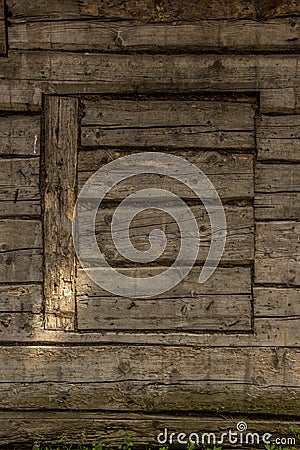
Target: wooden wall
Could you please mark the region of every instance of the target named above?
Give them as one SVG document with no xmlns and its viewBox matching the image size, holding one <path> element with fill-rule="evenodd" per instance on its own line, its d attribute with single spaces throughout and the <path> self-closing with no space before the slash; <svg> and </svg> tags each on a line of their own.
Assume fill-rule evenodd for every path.
<svg viewBox="0 0 300 450">
<path fill-rule="evenodd" d="M 300 89 L 299 66 L 300 32 L 300 5 L 299 1 L 205 1 L 149 0 L 120 2 L 116 1 L 79 0 L 51 1 L 6 0 L 0 3 L 0 361 L 0 444 L 43 442 L 57 442 L 63 434 L 79 441 L 83 431 L 89 443 L 96 439 L 117 443 L 130 433 L 137 443 L 154 442 L 156 434 L 165 427 L 177 431 L 218 431 L 233 427 L 241 419 L 246 420 L 250 430 L 287 433 L 290 424 L 300 426 L 300 240 Z M 91 307 L 97 310 L 98 320 L 92 311 L 87 327 L 82 309 L 84 302 L 78 304 L 80 330 L 60 331 L 45 329 L 45 307 L 43 285 L 45 267 L 43 255 L 47 250 L 44 225 L 44 177 L 45 117 L 47 97 L 55 95 L 76 98 L 82 106 L 100 93 L 111 106 L 115 100 L 177 95 L 209 101 L 215 97 L 220 101 L 255 102 L 256 110 L 253 156 L 254 179 L 251 201 L 243 208 L 254 207 L 255 243 L 245 243 L 249 258 L 243 270 L 251 270 L 252 319 L 250 332 L 240 333 L 233 330 L 218 333 L 207 330 L 200 333 L 182 330 L 160 333 L 154 330 L 127 332 L 91 329 L 106 328 L 96 302 Z M 86 131 L 81 144 L 88 147 L 79 157 L 79 172 L 87 174 L 91 168 L 90 147 L 97 146 L 97 137 L 89 125 L 100 126 L 91 117 L 93 109 L 90 104 L 91 115 L 81 121 Z M 107 135 L 104 145 L 110 145 L 111 135 Z M 251 260 L 251 247 L 255 252 L 255 261 Z M 231 280 L 240 280 L 236 272 Z"/>
</svg>

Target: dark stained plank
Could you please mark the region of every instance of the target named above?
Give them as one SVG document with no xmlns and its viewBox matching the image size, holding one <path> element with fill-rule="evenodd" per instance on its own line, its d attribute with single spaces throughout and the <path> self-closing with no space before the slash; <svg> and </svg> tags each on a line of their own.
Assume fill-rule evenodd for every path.
<svg viewBox="0 0 300 450">
<path fill-rule="evenodd" d="M 39 285 L 0 285 L 0 296 L 1 300 L 0 305 L 0 313 L 6 312 L 5 313 L 11 312 L 18 313 L 41 313 L 42 309 L 42 287 Z"/>
<path fill-rule="evenodd" d="M 300 115 L 287 115 L 285 116 L 263 116 L 258 123 L 257 132 L 258 160 L 276 160 L 300 162 Z"/>
<path fill-rule="evenodd" d="M 119 298 L 91 298 L 87 296 L 77 297 L 78 330 L 130 330 L 135 331 L 150 330 L 182 330 L 199 331 L 203 330 L 222 331 L 226 330 L 233 331 L 242 331 L 251 330 L 251 295 L 232 295 L 228 296 L 218 295 L 199 296 L 195 299 L 139 300 L 130 300 Z"/>
<path fill-rule="evenodd" d="M 251 271 L 249 267 L 242 267 L 224 268 L 218 267 L 209 280 L 203 284 L 199 284 L 199 276 L 201 267 L 194 267 L 186 278 L 178 285 L 169 291 L 158 296 L 156 298 L 168 299 L 169 298 L 194 298 L 200 295 L 239 294 L 251 294 Z M 82 269 L 79 269 L 76 284 L 76 291 L 77 295 L 87 295 L 90 297 L 111 297 L 112 295 L 95 284 L 85 273 Z M 142 267 L 137 269 L 130 268 L 120 269 L 120 272 L 131 276 L 148 277 L 157 274 L 166 269 L 166 267 L 152 267 L 148 268 Z"/>
<path fill-rule="evenodd" d="M 289 193 L 281 192 L 283 193 L 260 194 L 256 194 L 254 202 L 255 208 L 255 216 L 256 220 L 264 220 L 268 219 L 277 220 L 296 220 L 300 221 L 300 192 L 287 192 Z"/>
<path fill-rule="evenodd" d="M 293 286 L 300 286 L 300 242 L 299 238 L 300 234 L 300 222 L 269 222 L 265 223 L 256 223 L 256 245 L 255 268 L 255 279 L 256 283 L 270 283 L 285 284 Z"/>
<path fill-rule="evenodd" d="M 151 415 L 151 402 L 149 402 L 149 408 L 146 414 L 128 413 L 87 412 L 57 411 L 20 411 L 16 412 L 6 411 L 1 412 L 0 419 L 0 427 L 6 432 L 1 435 L 0 444 L 6 444 L 20 442 L 31 445 L 33 441 L 38 439 L 39 443 L 59 445 L 63 442 L 71 442 L 79 445 L 97 442 L 105 443 L 117 447 L 124 443 L 124 436 L 130 435 L 137 447 L 152 446 L 157 446 L 157 435 L 166 428 L 168 432 L 167 438 L 169 443 L 171 431 L 176 430 L 170 441 L 174 444 L 181 429 L 193 439 L 198 432 L 201 440 L 202 435 L 208 444 L 208 433 L 216 433 L 216 441 L 220 438 L 222 433 L 228 434 L 228 429 L 235 430 L 237 423 L 245 420 L 242 414 L 235 417 L 224 414 L 213 417 L 208 414 L 200 417 L 188 417 L 183 413 L 173 416 L 161 414 Z M 291 424 L 299 430 L 299 421 L 291 417 L 285 420 L 275 418 L 271 420 L 261 419 L 253 417 L 246 418 L 249 430 L 253 430 L 263 436 L 267 429 L 273 438 L 277 437 L 290 436 L 290 430 Z M 274 401 L 267 402 L 268 408 L 280 403 L 298 406 L 297 391 L 295 391 L 294 400 L 292 390 L 284 389 L 287 401 L 284 401 L 284 396 L 274 389 L 273 394 L 268 393 Z M 257 402 L 261 400 L 260 396 L 256 394 L 261 392 L 254 387 L 252 391 L 254 397 L 258 397 Z M 240 402 L 247 403 L 246 397 L 240 389 Z M 158 390 L 163 392 L 167 389 L 163 387 Z M 64 394 L 60 400 L 64 402 Z M 242 433 L 245 439 L 247 433 Z M 243 446 L 241 450 L 248 448 Z M 190 398 L 194 396 L 186 395 Z"/>
<path fill-rule="evenodd" d="M 0 253 L 3 254 L 8 253 L 15 250 L 30 249 L 42 249 L 43 245 L 42 240 L 42 226 L 41 221 L 23 220 L 10 220 L 0 219 Z"/>
<path fill-rule="evenodd" d="M 59 0 L 52 1 L 50 5 L 47 1 L 40 1 L 35 8 L 29 0 L 18 1 L 8 0 L 8 7 L 11 12 L 14 19 L 54 20 L 58 19 L 73 18 L 77 19 L 86 17 L 90 18 L 123 19 L 131 19 L 144 20 L 150 22 L 170 22 L 184 20 L 192 21 L 202 19 L 219 19 L 226 18 L 230 19 L 247 18 L 254 18 L 256 14 L 255 2 L 251 0 L 244 2 L 240 0 L 235 0 L 229 3 L 224 1 L 220 2 L 216 0 L 203 0 L 200 2 L 196 0 L 191 0 L 189 4 L 189 8 L 183 8 L 182 3 L 178 0 L 171 1 L 163 0 L 159 4 L 154 3 L 150 0 L 143 0 L 138 2 L 131 0 L 121 4 L 116 0 L 112 0 L 100 3 L 95 0 L 66 0 L 63 5 Z"/>
<path fill-rule="evenodd" d="M 258 288 L 260 287 L 254 289 L 254 311 L 255 317 L 275 317 L 300 318 L 300 289 L 290 288 Z"/>
<path fill-rule="evenodd" d="M 255 191 L 258 193 L 278 193 L 282 192 L 286 193 L 291 192 L 300 192 L 300 164 L 257 164 L 256 169 Z"/>
<path fill-rule="evenodd" d="M 182 150 L 174 153 L 199 167 L 210 179 L 214 185 L 222 199 L 241 199 L 253 197 L 253 156 L 249 154 L 234 153 L 224 154 L 212 151 Z M 106 195 L 108 200 L 123 198 L 129 194 L 136 191 L 146 184 L 148 188 L 153 187 L 165 189 L 176 194 L 181 197 L 187 199 L 195 199 L 195 194 L 185 186 L 175 180 L 171 180 L 167 177 L 161 177 L 149 174 L 145 179 L 145 175 L 138 175 L 130 180 L 130 186 L 127 180 L 121 182 Z M 120 151 L 116 149 L 97 149 L 88 151 L 80 151 L 78 157 L 78 185 L 80 190 L 84 184 L 96 170 L 109 162 L 132 153 L 129 151 Z M 124 166 L 124 175 L 135 175 L 134 171 L 127 166 Z"/>
<path fill-rule="evenodd" d="M 77 161 L 78 122 L 78 100 L 73 98 L 53 97 L 46 97 L 45 102 L 45 150 L 43 164 L 44 171 L 43 178 L 44 220 L 44 255 L 45 259 L 44 276 L 45 315 L 46 329 L 74 329 L 75 311 L 75 253 L 72 241 L 72 220 L 75 203 L 75 196 Z"/>
<path fill-rule="evenodd" d="M 9 116 L 0 117 L 0 156 L 37 156 L 40 152 L 40 116 L 9 115 Z"/>
<path fill-rule="evenodd" d="M 249 51 L 254 52 L 295 51 L 299 50 L 299 19 L 295 16 L 292 20 L 285 18 L 260 22 L 249 20 L 203 20 L 192 23 L 178 23 L 166 24 L 142 23 L 138 21 L 130 21 L 101 22 L 97 20 L 79 21 L 70 20 L 22 22 L 14 18 L 9 30 L 9 50 L 33 49 L 38 50 L 81 51 L 118 52 L 122 51 L 133 52 L 140 52 L 151 51 L 151 53 L 176 52 L 182 52 L 189 53 L 197 51 Z"/>
<path fill-rule="evenodd" d="M 250 263 L 253 259 L 254 237 L 254 228 L 253 207 L 241 207 L 225 206 L 225 210 L 227 225 L 227 233 L 225 250 L 222 256 L 222 263 L 241 264 Z M 136 248 L 142 251 L 148 250 L 149 245 L 148 236 L 153 229 L 160 229 L 164 231 L 168 242 L 165 250 L 162 256 L 156 260 L 156 263 L 164 264 L 171 261 L 175 260 L 180 248 L 180 231 L 174 218 L 167 214 L 161 211 L 154 211 L 150 209 L 137 215 L 130 224 L 130 239 L 132 244 Z M 126 263 L 126 258 L 122 257 L 115 248 L 111 233 L 111 222 L 115 209 L 113 208 L 101 208 L 97 215 L 95 228 L 99 247 L 105 256 L 110 265 Z M 207 257 L 211 241 L 211 233 L 209 217 L 204 207 L 200 205 L 189 207 L 197 221 L 200 235 L 200 247 L 197 259 L 197 263 L 204 263 Z M 173 206 L 173 212 L 178 215 L 180 208 Z M 89 242 L 87 237 L 85 250 L 87 250 Z M 122 229 L 122 224 L 120 221 L 117 228 Z M 190 224 L 192 230 L 192 222 L 185 221 Z M 126 253 L 125 244 L 123 248 Z M 91 236 L 95 233 L 92 230 Z M 130 210 L 129 204 L 127 209 Z"/>
</svg>

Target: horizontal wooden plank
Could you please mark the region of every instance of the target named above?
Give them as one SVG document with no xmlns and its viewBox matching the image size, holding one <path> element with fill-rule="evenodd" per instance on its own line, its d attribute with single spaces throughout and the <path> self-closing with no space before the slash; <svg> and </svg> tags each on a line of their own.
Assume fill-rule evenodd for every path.
<svg viewBox="0 0 300 450">
<path fill-rule="evenodd" d="M 23 110 L 38 109 L 41 104 L 41 92 L 52 94 L 62 94 L 137 93 L 170 92 L 175 93 L 193 92 L 255 92 L 261 89 L 296 88 L 299 84 L 297 72 L 297 56 L 288 55 L 257 55 L 251 56 L 217 55 L 132 55 L 102 54 L 100 59 L 98 54 L 59 52 L 20 52 L 12 50 L 9 58 L 1 58 L 0 63 L 0 79 L 3 79 L 3 88 L 0 93 L 0 107 L 6 109 L 18 108 Z"/>
<path fill-rule="evenodd" d="M 296 115 L 288 115 L 280 117 L 264 116 L 259 120 L 257 127 L 257 138 L 258 160 L 278 160 L 298 162 L 300 161 L 300 116 Z"/>
<path fill-rule="evenodd" d="M 251 330 L 251 295 L 241 295 L 219 296 L 208 295 L 200 296 L 194 300 L 179 299 L 157 300 L 129 300 L 117 298 L 101 298 L 77 297 L 78 330 L 85 330 L 155 330 L 186 330 L 203 331 L 207 330 L 218 331 L 229 330 L 242 331 Z"/>
<path fill-rule="evenodd" d="M 296 87 L 292 88 L 281 88 L 277 89 L 267 88 L 260 90 L 260 112 L 264 114 L 268 113 L 287 114 L 300 114 L 300 92 L 299 88 Z"/>
<path fill-rule="evenodd" d="M 197 348 L 200 346 L 225 348 L 223 347 L 258 348 L 262 347 L 273 348 L 300 347 L 300 319 L 295 317 L 255 317 L 255 327 L 253 333 L 245 332 L 243 334 L 228 330 L 226 333 L 210 331 L 192 332 L 180 331 L 180 330 L 164 332 L 138 331 L 134 333 L 131 331 L 100 331 L 78 332 L 49 331 L 45 330 L 41 324 L 38 314 L 29 314 L 25 317 L 27 326 L 18 329 L 18 342 L 28 345 L 33 343 L 33 335 L 35 345 L 42 345 L 46 344 L 57 345 L 101 345 L 113 344 L 120 345 L 154 345 L 161 346 L 186 345 Z M 4 333 L 0 333 L 0 342 L 11 343 L 16 343 L 15 328 L 8 326 Z"/>
<path fill-rule="evenodd" d="M 262 194 L 256 194 L 254 202 L 255 206 L 255 216 L 256 220 L 264 220 L 268 219 L 277 220 L 296 220 L 300 221 L 300 192 L 290 192 L 286 193 L 282 193 Z"/>
<path fill-rule="evenodd" d="M 11 159 L 1 159 L 2 174 L 0 182 L 0 217 L 19 216 L 35 216 L 40 215 L 41 206 L 40 203 L 39 176 L 39 158 L 20 159 L 15 158 Z"/>
<path fill-rule="evenodd" d="M 0 306 L 0 313 L 6 312 L 5 313 L 11 312 L 18 313 L 40 313 L 42 310 L 42 289 L 40 285 L 0 285 L 0 295 L 1 299 Z"/>
<path fill-rule="evenodd" d="M 31 250 L 25 250 L 11 251 L 7 253 L 0 253 L 0 283 L 19 283 L 26 282 L 24 283 L 42 281 L 42 267 L 43 263 L 42 250 L 36 249 Z"/>
<path fill-rule="evenodd" d="M 3 218 L 0 222 L 0 253 L 8 253 L 15 250 L 26 249 L 42 249 L 43 245 L 42 240 L 42 225 L 41 221 L 25 220 L 5 220 Z"/>
<path fill-rule="evenodd" d="M 194 267 L 189 274 L 181 283 L 170 290 L 155 298 L 196 298 L 200 295 L 227 294 L 251 294 L 251 271 L 249 267 L 218 268 L 207 282 L 203 284 L 199 284 L 200 267 Z M 92 282 L 82 269 L 78 269 L 76 288 L 77 295 L 87 295 L 90 297 L 111 297 L 111 294 L 101 288 Z M 152 267 L 148 268 L 143 267 L 135 269 L 131 268 L 120 269 L 121 273 L 142 278 L 152 276 L 166 270 L 166 267 Z M 103 276 L 106 274 L 103 271 Z"/>
<path fill-rule="evenodd" d="M 0 156 L 5 155 L 16 156 L 20 155 L 33 156 L 37 156 L 40 152 L 40 117 L 38 116 L 11 115 L 0 117 Z"/>
<path fill-rule="evenodd" d="M 277 193 L 300 192 L 300 164 L 257 164 L 256 167 L 255 192 L 260 193 Z"/>
<path fill-rule="evenodd" d="M 300 296 L 300 289 L 291 288 L 287 289 L 282 288 L 278 289 L 272 288 L 258 288 L 260 287 L 254 289 L 254 311 L 255 317 L 275 317 L 300 318 L 300 304 L 299 300 Z"/>
<path fill-rule="evenodd" d="M 37 217 L 41 215 L 41 204 L 39 200 L 19 201 L 19 196 L 20 190 L 16 189 L 15 188 L 13 193 L 11 188 L 8 193 L 5 189 L 5 193 L 8 197 L 10 193 L 15 195 L 15 197 L 8 201 L 0 200 L 0 218 L 15 217 Z M 0 198 L 3 193 L 0 187 Z M 39 195 L 39 192 L 35 192 L 36 195 Z M 21 190 L 23 192 L 25 190 Z"/>
<path fill-rule="evenodd" d="M 294 286 L 300 286 L 300 243 L 299 239 L 300 233 L 300 222 L 269 222 L 265 223 L 256 223 L 256 245 L 255 268 L 255 281 L 258 283 L 271 283 L 288 284 Z"/>
<path fill-rule="evenodd" d="M 250 20 L 217 20 L 202 20 L 195 23 L 196 18 L 192 18 L 194 23 L 176 23 L 168 24 L 160 22 L 159 24 L 122 21 L 101 22 L 97 20 L 77 21 L 72 20 L 20 22 L 14 18 L 9 31 L 9 49 L 22 49 L 48 50 L 116 52 L 123 51 L 146 52 L 144 51 L 158 52 L 183 51 L 187 53 L 195 51 L 218 51 L 222 50 L 259 52 L 264 51 L 291 51 L 299 49 L 299 19 L 296 17 L 291 20 L 286 18 L 269 20 L 262 23 Z"/>
<path fill-rule="evenodd" d="M 24 447 L 27 443 L 32 445 L 33 441 L 47 444 L 59 445 L 63 442 L 81 445 L 96 442 L 105 443 L 109 446 L 117 447 L 124 443 L 124 438 L 130 434 L 135 445 L 142 447 L 147 446 L 157 446 L 157 435 L 167 429 L 168 433 L 168 445 L 172 431 L 176 431 L 170 440 L 174 444 L 180 432 L 184 432 L 195 440 L 195 434 L 199 434 L 200 443 L 204 433 L 205 444 L 212 443 L 212 437 L 207 433 L 216 432 L 216 441 L 221 438 L 222 433 L 228 437 L 228 429 L 232 430 L 232 440 L 234 440 L 237 423 L 245 420 L 244 417 L 237 416 L 233 418 L 226 414 L 211 417 L 207 415 L 199 417 L 188 417 L 182 414 L 175 417 L 162 413 L 158 415 L 148 414 L 93 412 L 85 412 L 75 413 L 70 411 L 60 412 L 38 411 L 30 412 L 26 411 L 16 412 L 3 411 L 0 417 L 0 426 L 3 431 L 0 443 L 5 444 L 13 443 L 15 449 Z M 290 427 L 292 425 L 299 430 L 299 421 L 291 417 L 288 421 L 281 418 L 274 418 L 270 420 L 248 417 L 247 421 L 249 432 L 257 432 L 262 437 L 268 431 L 272 436 L 272 440 L 276 437 L 291 436 Z M 293 404 L 291 392 L 284 403 Z M 23 447 L 15 447 L 16 442 L 23 443 Z M 244 450 L 249 447 L 243 446 L 239 449 Z M 246 440 L 246 431 L 242 436 Z M 178 439 L 185 439 L 181 435 Z M 272 405 L 270 401 L 270 408 L 272 411 Z M 225 448 L 231 448 L 225 444 Z"/>
<path fill-rule="evenodd" d="M 18 187 L 19 188 L 37 187 L 39 184 L 39 167 L 40 165 L 39 158 L 27 158 L 21 159 L 13 158 L 11 159 L 2 159 L 1 162 L 2 174 L 1 172 L 0 188 Z"/>
<path fill-rule="evenodd" d="M 227 155 L 212 151 L 190 151 L 176 151 L 175 155 L 179 156 L 200 167 L 203 172 L 208 176 L 214 185 L 222 199 L 241 199 L 253 197 L 253 156 L 249 154 L 234 153 Z M 106 195 L 107 200 L 111 200 L 120 199 L 138 190 L 143 186 L 149 188 L 153 187 L 165 189 L 185 199 L 195 199 L 195 194 L 191 190 L 181 183 L 167 177 L 148 174 L 150 175 L 138 175 L 131 179 L 129 185 L 128 180 L 121 182 Z M 78 184 L 79 190 L 95 171 L 107 163 L 116 159 L 119 157 L 131 154 L 133 152 L 121 152 L 118 150 L 109 150 L 97 149 L 95 150 L 83 151 L 79 152 L 78 159 Z M 134 169 L 124 165 L 124 175 L 130 176 L 135 175 Z M 95 191 L 98 187 L 95 183 Z"/>
<path fill-rule="evenodd" d="M 14 312 L 12 313 L 0 313 L 0 333 L 2 341 L 9 341 L 18 342 L 22 341 L 25 331 L 28 340 L 35 341 L 36 332 L 37 330 L 41 331 L 43 329 L 43 325 L 44 319 L 42 314 L 22 312 Z"/>
<path fill-rule="evenodd" d="M 131 426 L 135 416 L 141 425 L 144 415 L 149 414 L 147 420 L 149 424 L 161 420 L 165 411 L 179 411 L 176 415 L 166 418 L 162 430 L 169 424 L 171 430 L 186 431 L 190 429 L 208 431 L 214 429 L 219 432 L 221 426 L 234 427 L 236 418 L 228 418 L 225 412 L 229 396 L 232 402 L 232 411 L 239 413 L 249 412 L 258 414 L 264 412 L 266 407 L 271 408 L 274 413 L 292 415 L 299 406 L 299 389 L 290 387 L 268 387 L 269 400 L 263 393 L 262 389 L 253 382 L 247 385 L 247 392 L 243 392 L 244 386 L 235 385 L 235 398 L 231 395 L 231 390 L 224 389 L 223 386 L 209 381 L 203 382 L 165 385 L 158 383 L 153 384 L 133 381 L 114 383 L 52 383 L 47 381 L 39 383 L 0 383 L 0 389 L 1 397 L 0 402 L 3 418 L 5 413 L 8 418 L 12 413 L 7 410 L 13 406 L 15 415 L 11 416 L 15 422 L 17 417 L 25 419 L 27 414 L 38 422 L 40 415 L 41 422 L 52 419 L 53 423 L 67 417 L 69 421 L 76 417 L 81 420 L 88 417 L 95 418 L 94 422 L 101 422 L 104 417 L 99 410 L 99 404 L 104 412 L 107 421 L 115 414 L 115 420 L 119 425 L 119 431 L 124 428 L 120 425 L 126 421 L 127 428 Z M 257 432 L 262 430 L 276 433 L 283 429 L 287 435 L 293 422 L 291 417 L 288 422 L 281 420 L 278 424 L 262 422 L 255 425 L 249 416 L 247 420 L 248 428 Z M 190 411 L 202 410 L 209 412 L 218 411 L 219 415 L 210 420 L 204 416 L 198 418 L 191 416 L 186 420 L 191 420 L 188 426 L 181 414 L 187 406 Z M 157 431 L 153 430 L 152 440 L 157 436 L 160 426 L 156 422 Z M 69 436 L 75 440 L 79 434 L 75 433 Z M 155 420 L 150 414 L 158 410 Z M 141 428 L 139 438 L 143 437 L 145 432 Z M 66 409 L 74 410 L 69 417 Z M 128 411 L 126 418 L 121 413 Z M 88 404 L 89 412 L 84 411 Z M 47 409 L 57 410 L 50 413 Z M 143 412 L 137 414 L 138 409 Z M 225 405 L 221 403 L 225 400 Z"/>
<path fill-rule="evenodd" d="M 51 5 L 45 2 L 40 2 L 35 9 L 28 0 L 20 1 L 16 1 L 8 0 L 8 6 L 14 19 L 39 20 L 60 20 L 64 18 L 72 18 L 77 19 L 86 17 L 90 18 L 129 19 L 135 19 L 148 21 L 169 22 L 184 20 L 188 20 L 232 18 L 254 18 L 256 13 L 255 2 L 251 0 L 245 4 L 242 0 L 236 0 L 230 4 L 224 3 L 221 4 L 216 0 L 198 3 L 197 0 L 192 0 L 188 8 L 182 8 L 182 4 L 177 0 L 170 4 L 161 2 L 161 6 L 153 4 L 151 0 L 143 0 L 138 3 L 130 1 L 120 5 L 117 1 L 111 1 L 107 3 L 100 4 L 95 0 L 86 0 L 82 1 L 74 0 L 66 0 L 63 6 L 59 0 L 51 1 Z"/>
<path fill-rule="evenodd" d="M 198 126 L 209 132 L 218 130 L 237 131 L 254 131 L 254 124 L 255 104 L 244 103 L 240 102 L 185 100 L 181 99 L 167 100 L 162 97 L 160 99 L 154 100 L 109 100 L 99 99 L 87 100 L 83 99 L 82 104 L 84 109 L 82 121 L 82 126 L 97 126 L 112 129 L 122 129 L 160 127 L 181 127 Z"/>
<path fill-rule="evenodd" d="M 143 101 L 139 102 L 118 100 L 112 101 L 100 101 L 84 102 L 85 114 L 81 135 L 81 142 L 83 146 L 123 146 L 144 146 L 222 148 L 254 148 L 254 108 L 247 104 L 187 101 Z"/>
<path fill-rule="evenodd" d="M 151 231 L 158 228 L 164 231 L 167 241 L 166 249 L 160 257 L 156 259 L 156 263 L 164 264 L 164 263 L 175 260 L 180 248 L 180 231 L 174 218 L 162 211 L 149 209 L 135 216 L 130 225 L 130 240 L 133 246 L 141 251 L 146 251 L 149 247 L 149 242 L 148 237 Z M 253 260 L 254 238 L 254 228 L 253 207 L 243 207 L 225 206 L 225 212 L 227 224 L 227 233 L 225 250 L 222 256 L 222 263 L 241 264 L 249 263 Z M 87 231 L 83 252 L 87 252 L 90 244 L 92 248 L 92 240 L 95 230 L 98 244 L 100 249 L 105 256 L 110 265 L 118 264 L 127 262 L 126 258 L 122 257 L 118 252 L 114 244 L 111 229 L 111 223 L 115 208 L 100 208 L 96 218 L 96 225 L 95 229 L 90 230 L 90 239 Z M 202 263 L 206 261 L 211 242 L 211 234 L 210 221 L 205 208 L 201 205 L 189 207 L 198 224 L 198 228 L 200 235 L 200 244 L 197 262 Z M 179 217 L 182 213 L 180 208 L 168 204 L 168 208 L 171 208 L 175 216 Z M 190 230 L 194 228 L 192 222 L 186 219 L 185 224 Z M 118 229 L 121 230 L 128 225 L 118 222 Z M 129 252 L 124 241 L 123 252 Z M 127 205 L 127 211 L 130 212 L 130 205 Z M 163 199 L 162 200 L 162 207 L 164 206 Z M 78 246 L 79 254 L 81 250 Z"/>
<path fill-rule="evenodd" d="M 262 389 L 273 386 L 299 387 L 300 380 L 298 371 L 299 359 L 299 349 L 278 349 L 256 348 L 252 350 L 250 355 L 248 348 L 191 348 L 183 346 L 171 347 L 147 346 L 147 352 L 144 346 L 128 345 L 127 347 L 111 346 L 59 347 L 51 346 L 47 347 L 37 346 L 1 347 L 0 352 L 2 362 L 0 370 L 1 382 L 10 382 L 14 373 L 14 382 L 21 383 L 53 382 L 80 383 L 92 382 L 141 381 L 155 383 L 171 383 L 184 384 L 190 382 L 210 381 L 230 388 L 234 393 L 234 386 L 243 383 L 246 390 L 247 382 L 256 382 Z"/>
</svg>

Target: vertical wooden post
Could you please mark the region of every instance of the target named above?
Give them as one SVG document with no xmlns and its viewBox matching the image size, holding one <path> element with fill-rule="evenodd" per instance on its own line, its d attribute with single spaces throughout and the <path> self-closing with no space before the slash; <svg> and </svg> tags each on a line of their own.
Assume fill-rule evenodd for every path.
<svg viewBox="0 0 300 450">
<path fill-rule="evenodd" d="M 0 53 L 1 55 L 5 55 L 7 52 L 7 41 L 6 32 L 5 13 L 5 0 L 0 0 Z"/>
<path fill-rule="evenodd" d="M 47 96 L 45 100 L 45 130 L 43 195 L 44 227 L 44 285 L 45 307 L 45 328 L 55 330 L 74 330 L 75 326 L 75 254 L 72 241 L 72 218 L 75 205 L 75 194 L 77 163 L 78 122 L 78 100 L 74 98 Z"/>
</svg>

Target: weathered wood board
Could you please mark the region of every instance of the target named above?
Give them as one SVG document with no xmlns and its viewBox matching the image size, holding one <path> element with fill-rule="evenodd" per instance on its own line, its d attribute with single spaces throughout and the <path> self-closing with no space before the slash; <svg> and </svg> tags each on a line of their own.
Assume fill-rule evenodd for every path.
<svg viewBox="0 0 300 450">
<path fill-rule="evenodd" d="M 78 120 L 78 99 L 68 98 L 50 97 L 46 99 L 45 110 L 45 149 L 43 163 L 43 203 L 44 213 L 44 256 L 45 260 L 44 269 L 45 322 L 46 329 L 74 329 L 75 313 L 75 252 L 72 242 L 72 221 L 75 202 L 76 174 L 77 164 Z"/>
<path fill-rule="evenodd" d="M 244 207 L 226 206 L 225 211 L 227 226 L 227 233 L 225 250 L 222 256 L 221 264 L 250 264 L 253 260 L 254 254 L 254 228 L 253 207 Z M 130 239 L 135 248 L 145 252 L 149 246 L 149 242 L 147 238 L 153 229 L 158 228 L 163 229 L 167 239 L 167 246 L 161 257 L 156 259 L 156 263 L 161 264 L 171 263 L 175 260 L 180 248 L 180 231 L 174 218 L 164 212 L 155 210 L 148 210 L 138 214 L 130 224 Z M 104 207 L 99 209 L 96 219 L 96 225 L 95 229 L 98 244 L 107 261 L 112 265 L 117 264 L 126 264 L 126 258 L 122 257 L 115 248 L 111 232 L 111 221 L 116 208 L 106 208 Z M 211 231 L 210 220 L 203 205 L 189 207 L 198 223 L 198 229 L 200 232 L 200 246 L 197 259 L 197 263 L 204 263 L 207 257 L 211 242 Z M 85 239 L 85 251 L 89 249 L 89 243 L 92 247 L 92 242 L 88 238 L 88 231 L 86 231 L 87 239 Z M 173 210 L 174 214 L 178 216 L 181 208 L 170 205 L 168 206 Z M 124 251 L 128 250 L 128 246 L 123 245 Z M 118 227 L 122 228 L 122 223 L 118 223 Z M 95 232 L 91 230 L 91 238 Z M 187 219 L 186 223 L 192 224 Z M 131 210 L 129 204 L 127 210 Z"/>
<path fill-rule="evenodd" d="M 254 193 L 253 176 L 253 155 L 246 153 L 236 153 L 224 154 L 220 152 L 191 150 L 177 150 L 174 154 L 185 159 L 200 168 L 211 180 L 218 192 L 222 200 L 244 199 L 253 198 Z M 134 192 L 146 183 L 149 188 L 153 187 L 165 189 L 185 199 L 195 200 L 196 196 L 188 187 L 178 182 L 167 177 L 149 174 L 150 175 L 137 175 L 130 180 L 130 184 L 128 182 L 121 182 L 107 194 L 106 199 L 111 200 L 121 199 Z M 111 161 L 122 156 L 132 154 L 132 151 L 121 151 L 117 149 L 94 149 L 90 150 L 80 151 L 78 157 L 78 189 L 82 188 L 84 184 L 96 170 Z M 130 176 L 135 175 L 134 171 L 129 167 L 124 165 L 124 176 Z M 97 189 L 97 183 L 95 183 L 95 189 Z"/>
<path fill-rule="evenodd" d="M 0 116 L 0 156 L 10 156 L 15 158 L 19 156 L 38 156 L 40 152 L 40 135 L 41 121 L 40 116 L 29 116 L 20 114 L 16 115 Z"/>
<path fill-rule="evenodd" d="M 89 19 L 85 21 L 60 20 L 38 21 L 36 17 L 28 18 L 25 22 L 20 19 L 13 17 L 11 26 L 9 30 L 9 46 L 11 50 L 41 50 L 74 51 L 123 52 L 149 52 L 153 53 L 174 52 L 192 53 L 198 51 L 210 51 L 261 52 L 296 51 L 300 49 L 299 36 L 299 17 L 275 19 L 263 22 L 259 22 L 252 20 L 201 20 L 201 22 L 187 23 L 162 23 L 156 24 L 137 21 L 102 21 Z"/>
<path fill-rule="evenodd" d="M 0 55 L 6 55 L 7 49 L 7 37 L 6 32 L 5 13 L 5 0 L 1 0 L 0 3 Z"/>
<path fill-rule="evenodd" d="M 256 283 L 271 283 L 284 284 L 294 286 L 300 286 L 300 258 L 299 254 L 300 242 L 300 226 L 299 222 L 278 222 L 256 223 L 256 244 L 255 267 L 255 279 Z"/>
<path fill-rule="evenodd" d="M 289 115 L 285 116 L 263 116 L 258 123 L 257 128 L 257 138 L 258 160 L 270 160 L 300 162 L 300 116 L 296 115 Z"/>
</svg>

